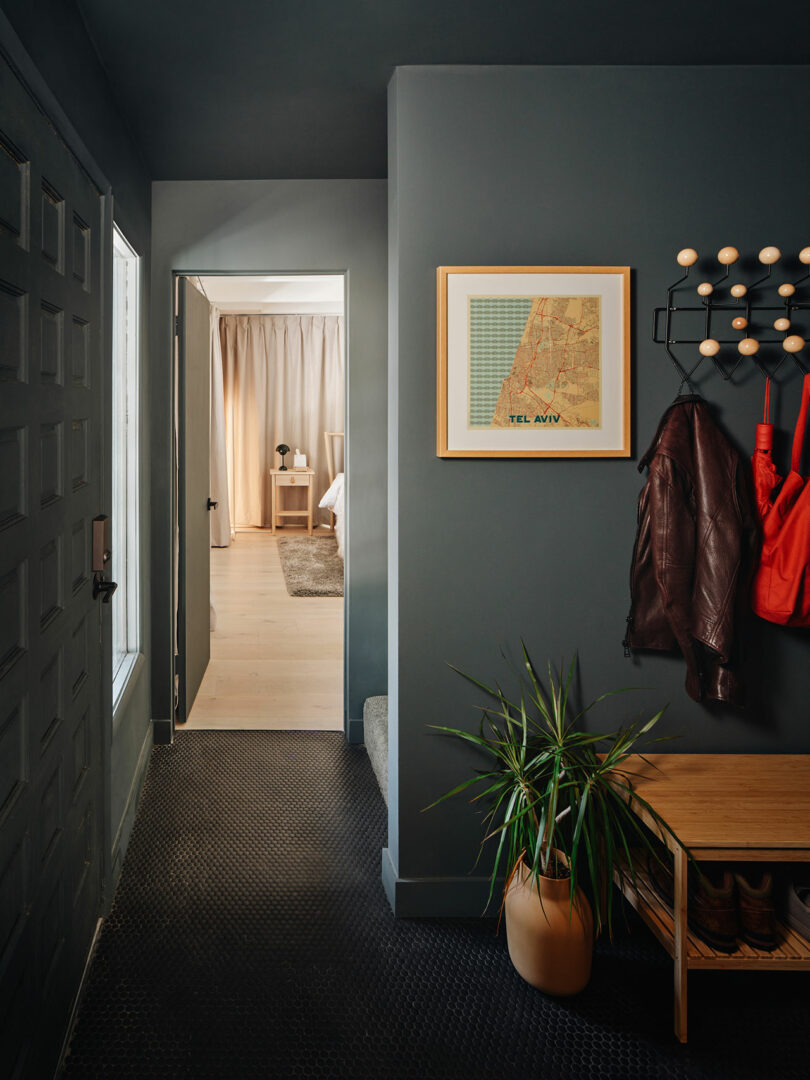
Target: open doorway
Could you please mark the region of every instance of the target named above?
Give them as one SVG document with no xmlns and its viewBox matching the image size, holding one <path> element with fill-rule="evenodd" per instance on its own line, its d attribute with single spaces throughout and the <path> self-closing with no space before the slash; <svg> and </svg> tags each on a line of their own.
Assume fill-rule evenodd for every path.
<svg viewBox="0 0 810 1080">
<path fill-rule="evenodd" d="M 179 279 L 178 364 L 178 548 L 177 721 L 187 728 L 343 730 L 344 724 L 344 552 L 345 280 L 342 274 L 292 274 L 192 276 Z M 202 601 L 202 583 L 207 575 L 208 619 Z M 202 319 L 209 329 L 202 359 Z M 199 514 L 205 501 L 205 525 Z M 210 546 L 203 552 L 202 533 Z"/>
</svg>

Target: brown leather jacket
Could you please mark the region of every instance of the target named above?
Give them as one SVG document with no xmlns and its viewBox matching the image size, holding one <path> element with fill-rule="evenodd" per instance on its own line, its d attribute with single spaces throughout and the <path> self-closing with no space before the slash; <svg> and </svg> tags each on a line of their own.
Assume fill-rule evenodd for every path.
<svg viewBox="0 0 810 1080">
<path fill-rule="evenodd" d="M 631 607 L 624 649 L 681 650 L 687 665 L 686 692 L 696 701 L 706 697 L 737 705 L 744 704 L 744 693 L 738 673 L 740 666 L 739 617 L 748 607 L 748 591 L 758 537 L 758 528 L 749 491 L 748 465 L 718 428 L 705 401 L 695 394 L 677 398 L 662 417 L 654 440 L 639 464 L 639 471 L 649 465 L 649 474 L 638 503 L 638 527 L 631 572 Z"/>
</svg>

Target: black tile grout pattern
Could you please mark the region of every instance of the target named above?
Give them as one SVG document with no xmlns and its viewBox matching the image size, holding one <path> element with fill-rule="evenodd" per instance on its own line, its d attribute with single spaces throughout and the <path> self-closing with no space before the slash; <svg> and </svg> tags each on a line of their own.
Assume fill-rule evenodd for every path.
<svg viewBox="0 0 810 1080">
<path fill-rule="evenodd" d="M 383 805 L 364 748 L 347 745 L 340 733 L 195 731 L 180 733 L 173 746 L 155 748 L 113 908 L 101 934 L 63 1073 L 64 1078 L 278 1077 L 283 1078 L 483 1078 L 542 1077 L 551 1080 L 694 1080 L 749 1077 L 805 1080 L 810 1073 L 809 977 L 801 974 L 711 973 L 690 976 L 690 1043 L 680 1047 L 671 1030 L 671 964 L 635 915 L 611 944 L 599 943 L 591 985 L 577 998 L 554 1000 L 532 989 L 516 975 L 492 920 L 393 920 L 380 883 L 380 852 L 386 832 Z"/>
</svg>

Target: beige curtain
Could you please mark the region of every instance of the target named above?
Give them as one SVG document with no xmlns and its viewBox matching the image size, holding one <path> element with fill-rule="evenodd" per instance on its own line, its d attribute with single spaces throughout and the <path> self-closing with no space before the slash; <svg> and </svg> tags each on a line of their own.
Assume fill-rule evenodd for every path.
<svg viewBox="0 0 810 1080">
<path fill-rule="evenodd" d="M 315 469 L 314 507 L 329 486 L 323 431 L 344 431 L 344 332 L 342 316 L 277 315 L 221 316 L 220 329 L 223 394 L 222 422 L 217 410 L 212 409 L 212 448 L 219 439 L 218 427 L 223 423 L 227 468 L 225 479 L 229 498 L 229 527 L 270 525 L 271 504 L 270 470 L 282 464 L 274 447 L 284 442 L 292 449 L 285 462 L 292 469 L 295 448 L 307 455 L 308 465 Z M 285 491 L 285 507 L 306 506 L 305 490 Z M 343 470 L 342 448 L 337 448 L 336 471 Z M 315 521 L 326 521 L 329 515 L 316 509 Z M 221 458 L 216 471 L 221 475 Z"/>
</svg>

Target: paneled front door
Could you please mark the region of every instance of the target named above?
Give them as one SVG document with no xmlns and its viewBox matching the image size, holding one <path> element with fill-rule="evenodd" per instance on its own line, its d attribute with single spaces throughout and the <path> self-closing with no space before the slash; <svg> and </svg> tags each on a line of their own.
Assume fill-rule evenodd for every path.
<svg viewBox="0 0 810 1080">
<path fill-rule="evenodd" d="M 105 510 L 104 396 L 107 371 L 103 332 L 105 260 L 110 249 L 108 204 L 4 59 L 0 63 L 0 1077 L 51 1076 L 101 906 L 104 731 L 108 730 L 110 608 L 94 598 L 91 559 L 93 518 Z"/>
</svg>

